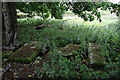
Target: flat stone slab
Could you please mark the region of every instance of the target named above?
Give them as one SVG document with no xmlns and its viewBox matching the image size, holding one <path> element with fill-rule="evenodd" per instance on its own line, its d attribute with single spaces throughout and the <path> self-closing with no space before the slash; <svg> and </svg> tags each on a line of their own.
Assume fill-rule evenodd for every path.
<svg viewBox="0 0 120 80">
<path fill-rule="evenodd" d="M 89 42 L 88 53 L 89 58 L 89 62 L 91 66 L 91 67 L 96 68 L 100 68 L 104 67 L 106 62 L 104 57 L 101 52 L 99 48 L 101 45 L 100 44 L 90 43 Z"/>
<path fill-rule="evenodd" d="M 10 56 L 9 60 L 15 62 L 25 63 L 29 63 L 35 59 L 35 58 L 38 54 L 38 49 L 37 49 L 40 43 L 38 42 L 31 42 L 24 44 L 24 45 Z"/>
<path fill-rule="evenodd" d="M 59 53 L 62 53 L 60 52 L 64 53 L 61 55 L 65 56 L 69 56 L 74 55 L 74 52 L 79 50 L 80 49 L 80 45 L 74 44 L 69 44 L 67 45 L 65 47 L 61 48 L 58 49 Z"/>
</svg>

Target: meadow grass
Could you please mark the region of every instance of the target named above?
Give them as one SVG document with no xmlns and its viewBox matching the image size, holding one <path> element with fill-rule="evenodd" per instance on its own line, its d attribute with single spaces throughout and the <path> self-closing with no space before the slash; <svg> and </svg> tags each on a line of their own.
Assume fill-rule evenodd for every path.
<svg viewBox="0 0 120 80">
<path fill-rule="evenodd" d="M 86 23 L 83 19 L 76 17 L 71 18 L 71 16 L 69 16 L 62 19 L 64 20 L 56 19 L 52 19 L 44 20 L 41 18 L 30 18 L 18 19 L 18 25 L 22 25 L 19 28 L 19 39 L 17 43 L 23 44 L 30 41 L 38 41 L 42 43 L 43 43 L 43 45 L 40 45 L 40 49 L 41 47 L 44 51 L 44 45 L 45 44 L 49 47 L 51 42 L 55 42 L 57 48 L 65 46 L 70 43 L 80 44 L 81 46 L 81 52 L 85 53 L 85 51 L 87 48 L 86 46 L 90 43 L 92 43 L 101 44 L 101 48 L 102 54 L 105 58 L 108 63 L 107 64 L 104 71 L 103 72 L 101 71 L 100 75 L 96 75 L 96 76 L 100 76 L 102 73 L 102 78 L 104 79 L 107 77 L 112 76 L 119 77 L 118 74 L 118 69 L 119 57 L 120 57 L 118 49 L 119 49 L 119 45 L 120 39 L 119 40 L 120 32 L 120 24 L 118 24 L 118 19 L 113 16 L 107 15 L 103 15 L 102 13 L 102 22 L 95 20 L 91 22 L 87 21 Z M 92 71 L 92 72 L 84 72 L 82 75 L 84 78 L 88 77 L 87 75 L 91 76 L 89 77 L 91 78 L 94 73 L 93 72 L 95 72 L 95 74 L 98 74 L 98 72 L 96 72 L 91 69 L 88 71 Z M 43 24 L 50 24 L 49 28 L 47 25 L 45 28 L 38 30 L 37 30 L 33 27 L 40 25 Z M 90 73 L 92 74 L 89 75 L 89 73 Z M 106 14 L 105 12 L 104 14 Z M 84 74 L 85 73 L 85 76 Z"/>
<path fill-rule="evenodd" d="M 116 19 L 112 16 L 106 15 L 106 18 L 104 14 L 102 20 L 104 21 L 100 22 L 96 20 L 95 20 L 91 22 L 87 21 L 86 23 L 83 19 L 79 18 L 69 20 L 67 20 L 63 18 L 63 20 L 55 19 L 49 19 L 44 21 L 42 18 L 32 18 L 18 19 L 19 26 L 20 25 L 22 25 L 19 30 L 19 39 L 18 43 L 24 44 L 25 43 L 32 40 L 33 41 L 39 41 L 44 43 L 46 40 L 47 38 L 51 43 L 52 41 L 56 42 L 57 46 L 64 46 L 68 44 L 69 43 L 78 43 L 82 45 L 85 45 L 90 42 L 102 44 L 110 44 L 110 48 L 111 46 L 115 46 L 111 48 L 113 49 L 116 48 L 118 49 L 119 37 L 119 32 L 118 30 L 119 26 L 117 18 Z M 50 24 L 50 26 L 48 27 L 46 26 L 45 28 L 38 30 L 37 31 L 34 27 L 42 24 Z M 69 19 L 69 17 L 67 18 Z"/>
<path fill-rule="evenodd" d="M 19 39 L 21 43 L 24 42 L 30 41 L 30 38 L 32 35 L 33 39 L 31 40 L 38 40 L 36 39 L 43 40 L 46 38 L 51 39 L 49 40 L 54 40 L 56 41 L 59 36 L 60 39 L 67 40 L 69 41 L 67 42 L 80 41 L 80 38 L 81 39 L 88 38 L 91 42 L 91 38 L 94 42 L 95 40 L 99 42 L 104 42 L 108 39 L 106 38 L 110 38 L 110 36 L 114 35 L 118 35 L 117 32 L 116 32 L 119 25 L 118 23 L 118 19 L 113 16 L 107 15 L 101 15 L 103 16 L 102 18 L 102 22 L 97 21 L 99 20 L 95 20 L 91 22 L 87 21 L 86 23 L 83 19 L 76 17 L 76 19 L 72 18 L 74 19 L 67 20 L 69 19 L 69 15 L 67 18 L 63 18 L 63 20 L 55 19 L 49 19 L 45 21 L 41 18 L 28 18 L 18 19 L 18 24 L 23 26 L 19 28 L 21 29 L 19 35 L 20 33 L 20 37 Z M 42 24 L 50 24 L 50 26 L 48 27 L 43 28 L 45 29 L 38 30 L 34 29 L 35 26 L 40 25 Z M 100 39 L 98 38 L 102 39 L 103 40 L 99 40 Z M 62 27 L 62 31 L 61 29 Z M 79 40 L 77 40 L 78 38 Z M 95 39 L 99 39 L 97 40 Z"/>
</svg>

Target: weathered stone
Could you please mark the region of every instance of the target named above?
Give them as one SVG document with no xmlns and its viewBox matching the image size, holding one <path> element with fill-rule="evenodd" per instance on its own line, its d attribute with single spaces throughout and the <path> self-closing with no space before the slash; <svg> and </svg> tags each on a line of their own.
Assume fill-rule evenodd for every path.
<svg viewBox="0 0 120 80">
<path fill-rule="evenodd" d="M 80 45 L 74 44 L 69 44 L 65 46 L 66 47 L 60 48 L 58 50 L 59 54 L 61 51 L 63 54 L 63 56 L 67 56 L 74 55 L 74 51 L 78 51 L 80 49 Z"/>
<path fill-rule="evenodd" d="M 35 59 L 35 58 L 38 54 L 38 49 L 37 49 L 39 45 L 39 42 L 31 42 L 24 44 L 22 47 L 15 52 L 14 51 L 13 55 L 10 56 L 9 60 L 11 61 L 23 63 L 29 63 Z"/>
<path fill-rule="evenodd" d="M 38 29 L 43 29 L 45 26 L 43 23 L 42 25 L 36 26 L 35 29 L 40 30 Z"/>
<path fill-rule="evenodd" d="M 89 44 L 88 52 L 89 58 L 89 60 L 91 67 L 96 68 L 100 68 L 104 67 L 106 62 L 103 55 L 102 54 L 99 48 L 100 46 L 100 44 L 90 43 Z"/>
<path fill-rule="evenodd" d="M 38 29 L 43 29 L 43 28 L 51 26 L 49 25 L 51 24 L 44 25 L 46 24 L 42 24 L 38 26 L 35 26 L 35 29 L 40 30 Z"/>
</svg>

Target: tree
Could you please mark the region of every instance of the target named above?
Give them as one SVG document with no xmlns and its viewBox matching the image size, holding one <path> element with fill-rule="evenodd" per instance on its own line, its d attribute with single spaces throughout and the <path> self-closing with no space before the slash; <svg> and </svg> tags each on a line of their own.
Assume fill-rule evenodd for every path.
<svg viewBox="0 0 120 80">
<path fill-rule="evenodd" d="M 4 20 L 6 33 L 5 34 L 6 40 L 6 44 L 7 46 L 14 45 L 16 41 L 17 35 L 17 19 L 16 8 L 20 10 L 22 12 L 30 14 L 30 15 L 35 14 L 42 16 L 45 19 L 49 17 L 49 13 L 50 14 L 57 19 L 62 19 L 62 15 L 65 14 L 63 13 L 69 9 L 77 15 L 82 18 L 86 21 L 93 21 L 95 16 L 97 16 L 97 18 L 101 23 L 101 15 L 99 11 L 98 10 L 100 7 L 103 10 L 107 10 L 108 8 L 111 12 L 111 13 L 115 12 L 118 17 L 119 15 L 119 5 L 108 2 L 96 2 L 98 3 L 94 2 L 29 2 L 25 3 L 21 2 L 13 3 L 15 2 L 7 2 L 3 3 L 3 8 Z M 87 11 L 91 12 L 88 14 L 85 12 Z"/>
<path fill-rule="evenodd" d="M 49 14 L 50 14 L 57 19 L 62 19 L 63 17 L 62 15 L 69 9 L 77 15 L 82 18 L 86 21 L 93 21 L 95 16 L 97 17 L 97 18 L 100 22 L 102 21 L 101 18 L 100 11 L 99 13 L 98 9 L 101 8 L 101 10 L 107 10 L 107 9 L 111 11 L 112 14 L 113 12 L 116 13 L 117 16 L 119 16 L 119 5 L 111 3 L 112 2 L 42 2 L 44 3 L 40 2 L 31 2 L 29 3 L 17 3 L 17 9 L 18 9 L 22 12 L 26 13 L 31 14 L 35 13 L 39 15 L 40 13 L 42 14 L 41 17 L 46 18 L 50 17 L 49 16 Z M 86 11 L 90 12 L 89 14 L 87 13 L 86 12 Z"/>
<path fill-rule="evenodd" d="M 21 12 L 28 13 L 30 15 L 35 15 L 35 14 L 44 18 L 44 19 L 48 18 L 51 13 L 51 16 L 56 18 L 57 19 L 62 19 L 62 16 L 66 10 L 66 6 L 65 8 L 66 3 L 54 2 L 33 2 L 23 3 L 19 2 L 21 3 L 17 3 L 17 10 L 18 8 Z"/>
<path fill-rule="evenodd" d="M 93 21 L 95 16 L 97 17 L 97 21 L 98 19 L 101 23 L 102 19 L 101 21 L 101 15 L 99 11 L 97 10 L 99 9 L 103 10 L 107 10 L 108 8 L 109 12 L 110 10 L 112 14 L 113 12 L 116 13 L 117 16 L 119 16 L 119 11 L 120 13 L 119 9 L 119 5 L 111 3 L 112 2 L 75 2 L 73 3 L 68 3 L 72 6 L 71 10 L 76 14 L 82 18 L 86 21 L 89 21 L 87 20 L 92 21 Z M 89 14 L 87 13 L 86 12 L 86 11 L 91 12 Z"/>
<path fill-rule="evenodd" d="M 4 2 L 2 8 L 3 6 L 3 11 L 4 21 L 5 25 L 4 23 L 5 28 L 6 32 L 5 30 L 6 45 L 7 46 L 13 45 L 12 46 L 15 44 L 17 36 L 17 18 L 16 7 L 14 2 Z"/>
</svg>

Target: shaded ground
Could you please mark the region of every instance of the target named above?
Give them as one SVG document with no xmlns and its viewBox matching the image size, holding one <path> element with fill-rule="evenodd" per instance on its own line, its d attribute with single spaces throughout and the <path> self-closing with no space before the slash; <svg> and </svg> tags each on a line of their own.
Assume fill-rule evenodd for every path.
<svg viewBox="0 0 120 80">
<path fill-rule="evenodd" d="M 43 59 L 39 60 L 41 62 L 37 63 L 33 62 L 29 64 L 24 64 L 16 63 L 10 64 L 13 66 L 3 75 L 3 79 L 1 80 L 14 80 L 20 78 L 25 78 L 23 79 L 19 79 L 22 80 L 28 80 L 26 79 L 31 80 L 39 80 L 36 78 L 38 78 L 35 71 L 35 69 L 36 65 L 37 67 L 41 67 L 42 69 L 42 65 L 44 61 L 49 61 L 48 57 L 47 56 L 49 55 L 45 55 L 40 57 Z M 14 78 L 15 79 L 10 79 L 10 78 Z M 71 18 L 69 17 L 69 19 L 73 19 Z M 47 79 L 43 79 L 41 80 L 45 80 Z"/>
<path fill-rule="evenodd" d="M 38 78 L 36 72 L 35 71 L 35 67 L 41 67 L 42 69 L 42 65 L 44 61 L 48 61 L 49 59 L 48 60 L 47 55 L 45 55 L 41 57 L 43 59 L 39 60 L 41 62 L 37 63 L 33 62 L 29 64 L 14 63 L 10 64 L 13 66 L 6 72 L 5 71 L 5 75 L 4 73 L 3 76 L 2 80 L 8 80 L 11 79 L 9 80 L 18 79 L 22 79 L 20 78 L 24 79 L 22 78 L 27 79 L 34 79 L 34 80 Z"/>
<path fill-rule="evenodd" d="M 15 79 L 20 80 L 24 79 L 31 80 L 38 80 L 38 78 L 37 74 L 35 70 L 35 67 L 39 67 L 42 68 L 43 66 L 43 62 L 50 62 L 50 58 L 49 60 L 48 55 L 47 52 L 45 55 L 39 56 L 41 55 L 37 56 L 37 59 L 35 60 L 36 61 L 29 64 L 25 64 L 17 63 L 13 62 L 15 63 L 11 63 L 11 68 L 9 68 L 7 72 L 4 73 L 6 74 L 3 74 L 3 79 L 1 80 L 14 80 Z M 68 46 L 67 44 L 67 49 L 69 49 L 65 51 L 71 51 L 75 49 L 77 49 L 81 46 L 77 45 L 69 44 Z M 43 80 L 47 80 L 45 79 L 49 80 L 51 79 L 48 79 L 45 75 L 44 79 L 40 79 Z M 85 59 L 83 60 L 85 61 L 81 61 L 85 64 L 86 64 Z M 38 61 L 40 62 L 35 62 Z"/>
</svg>

